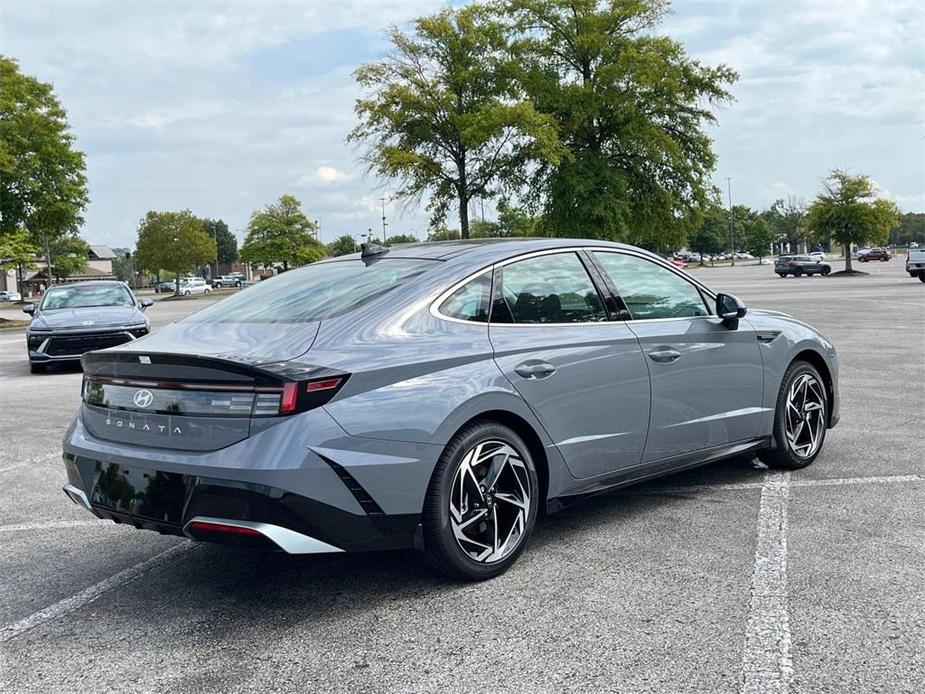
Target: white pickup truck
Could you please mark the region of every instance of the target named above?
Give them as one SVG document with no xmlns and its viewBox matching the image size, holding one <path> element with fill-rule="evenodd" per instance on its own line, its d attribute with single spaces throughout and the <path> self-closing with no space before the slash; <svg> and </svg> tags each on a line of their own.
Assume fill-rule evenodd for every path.
<svg viewBox="0 0 925 694">
<path fill-rule="evenodd" d="M 925 249 L 912 248 L 907 251 L 905 265 L 906 271 L 913 277 L 917 277 L 921 282 L 925 283 Z"/>
</svg>

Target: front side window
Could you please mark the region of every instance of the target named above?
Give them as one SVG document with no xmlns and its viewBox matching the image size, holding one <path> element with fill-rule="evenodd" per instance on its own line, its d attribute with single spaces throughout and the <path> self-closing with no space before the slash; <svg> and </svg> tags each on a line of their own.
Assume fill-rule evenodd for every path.
<svg viewBox="0 0 925 694">
<path fill-rule="evenodd" d="M 498 284 L 499 290 L 494 298 L 491 321 L 495 323 L 544 324 L 590 322 L 605 321 L 607 317 L 603 303 L 587 272 L 576 254 L 571 252 L 538 256 L 507 265 L 500 269 L 501 278 Z"/>
<path fill-rule="evenodd" d="M 359 260 L 343 261 L 315 264 L 295 269 L 259 283 L 180 320 L 197 323 L 294 323 L 316 321 L 342 315 L 404 284 L 424 272 L 438 265 L 439 261 L 400 258 L 392 259 L 385 258 L 368 265 Z"/>
<path fill-rule="evenodd" d="M 700 291 L 691 283 L 670 270 L 641 257 L 609 252 L 594 252 L 595 256 L 613 283 L 634 319 L 648 319 L 705 316 L 709 314 Z"/>
<path fill-rule="evenodd" d="M 486 272 L 458 289 L 441 304 L 438 310 L 442 315 L 461 320 L 476 322 L 487 322 L 491 288 L 491 272 Z"/>
<path fill-rule="evenodd" d="M 51 288 L 46 292 L 41 305 L 41 310 L 46 311 L 66 309 L 113 306 L 132 306 L 135 302 L 129 290 L 121 284 L 101 283 L 71 286 L 66 285 Z"/>
</svg>

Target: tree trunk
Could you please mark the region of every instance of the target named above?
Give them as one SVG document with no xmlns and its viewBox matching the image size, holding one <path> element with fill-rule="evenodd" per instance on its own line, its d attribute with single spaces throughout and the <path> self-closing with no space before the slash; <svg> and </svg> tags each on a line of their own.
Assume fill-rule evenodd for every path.
<svg viewBox="0 0 925 694">
<path fill-rule="evenodd" d="M 457 187 L 459 203 L 460 238 L 465 239 L 469 239 L 469 216 L 468 203 L 470 197 L 468 187 L 465 153 L 463 153 L 457 161 L 457 166 L 459 179 Z"/>
<path fill-rule="evenodd" d="M 846 260 L 845 269 L 846 272 L 851 272 L 852 270 L 851 247 L 851 243 L 849 242 L 844 244 L 845 262 Z"/>
</svg>

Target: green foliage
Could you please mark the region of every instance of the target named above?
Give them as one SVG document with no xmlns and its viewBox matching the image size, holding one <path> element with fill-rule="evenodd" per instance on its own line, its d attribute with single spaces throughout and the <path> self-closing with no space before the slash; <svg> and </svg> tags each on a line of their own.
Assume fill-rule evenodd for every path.
<svg viewBox="0 0 925 694">
<path fill-rule="evenodd" d="M 500 234 L 500 228 L 497 222 L 493 222 L 489 220 L 475 219 L 470 224 L 470 229 L 469 238 L 497 238 Z"/>
<path fill-rule="evenodd" d="M 408 234 L 398 234 L 388 237 L 385 242 L 385 245 L 388 246 L 411 243 L 417 243 L 419 242 L 417 238 Z"/>
<path fill-rule="evenodd" d="M 502 200 L 497 207 L 498 218 L 497 222 L 498 230 L 497 235 L 501 237 L 521 237 L 538 235 L 538 220 L 523 208 L 511 206 L 508 202 Z"/>
<path fill-rule="evenodd" d="M 238 258 L 238 254 L 237 239 L 223 220 L 203 219 L 203 230 L 216 241 L 217 249 L 218 262 L 225 264 L 235 262 Z"/>
<path fill-rule="evenodd" d="M 787 241 L 793 250 L 796 250 L 799 244 L 806 240 L 807 229 L 806 225 L 807 207 L 803 201 L 791 196 L 786 201 L 779 199 L 767 210 L 761 213 L 762 218 L 769 223 L 775 235 L 775 240 L 782 239 Z"/>
<path fill-rule="evenodd" d="M 90 249 L 88 244 L 78 236 L 71 234 L 64 234 L 49 239 L 49 247 L 51 259 L 51 271 L 56 280 L 61 281 L 73 275 L 84 272 L 88 264 L 89 253 Z"/>
<path fill-rule="evenodd" d="M 162 268 L 168 270 L 179 278 L 183 273 L 188 272 L 214 259 L 216 251 L 215 241 L 203 230 L 203 222 L 187 210 L 180 212 L 163 212 L 149 211 L 139 225 L 136 245 L 135 262 L 138 268 L 154 273 L 160 273 Z"/>
<path fill-rule="evenodd" d="M 124 282 L 131 283 L 135 272 L 134 261 L 129 248 L 113 248 L 113 253 L 117 256 L 113 261 L 113 271 L 117 278 Z"/>
<path fill-rule="evenodd" d="M 907 245 L 912 242 L 925 243 L 925 212 L 914 213 L 910 212 L 901 215 L 898 227 L 892 232 L 893 242 L 899 245 Z"/>
<path fill-rule="evenodd" d="M 851 260 L 850 247 L 855 244 L 871 243 L 882 244 L 887 242 L 891 231 L 900 223 L 900 213 L 894 202 L 883 199 L 878 199 L 870 178 L 864 175 L 852 175 L 836 169 L 827 176 L 823 183 L 823 189 L 809 208 L 807 223 L 810 233 L 818 240 L 832 239 L 845 247 L 846 271 L 851 271 Z"/>
<path fill-rule="evenodd" d="M 680 43 L 653 33 L 669 8 L 665 0 L 615 0 L 606 4 L 593 0 L 510 0 L 503 5 L 512 22 L 514 62 L 522 67 L 520 80 L 541 113 L 552 115 L 569 154 L 559 162 L 538 161 L 532 193 L 544 204 L 543 234 L 615 239 L 652 247 L 682 245 L 687 232 L 697 227 L 702 209 L 712 204 L 713 189 L 709 179 L 716 162 L 711 142 L 703 127 L 716 122 L 711 108 L 732 98 L 727 89 L 738 77 L 728 66 L 707 67 L 688 57 Z"/>
<path fill-rule="evenodd" d="M 458 229 L 452 229 L 445 227 L 440 227 L 433 230 L 428 236 L 427 241 L 430 242 L 445 241 L 460 240 L 460 233 Z"/>
<path fill-rule="evenodd" d="M 20 73 L 17 62 L 0 55 L 0 238 L 25 229 L 34 244 L 41 244 L 46 233 L 50 239 L 75 234 L 82 222 L 82 212 L 88 201 L 84 154 L 74 148 L 75 139 L 69 129 L 65 112 L 55 96 L 51 85 Z M 69 240 L 62 243 L 61 251 L 76 247 L 77 243 Z"/>
<path fill-rule="evenodd" d="M 357 246 L 356 241 L 353 236 L 344 234 L 327 245 L 327 255 L 333 257 L 351 254 L 357 251 Z"/>
<path fill-rule="evenodd" d="M 728 212 L 716 204 L 707 209 L 699 225 L 694 232 L 688 236 L 688 247 L 691 251 L 701 254 L 701 258 L 706 255 L 714 255 L 720 253 L 728 247 Z"/>
<path fill-rule="evenodd" d="M 250 219 L 246 238 L 240 252 L 240 259 L 267 268 L 275 263 L 282 263 L 284 269 L 317 261 L 324 257 L 326 248 L 315 237 L 318 226 L 302 212 L 300 200 L 291 195 L 282 195 L 277 203 L 266 206 L 263 210 L 253 212 Z"/>
<path fill-rule="evenodd" d="M 417 20 L 410 36 L 393 27 L 391 34 L 393 52 L 389 57 L 359 67 L 355 77 L 369 95 L 357 101 L 355 109 L 361 123 L 349 134 L 349 140 L 368 144 L 367 162 L 372 172 L 399 182 L 396 198 L 416 199 L 429 191 L 432 229 L 436 230 L 443 221 L 451 202 L 457 203 L 462 238 L 469 235 L 468 206 L 473 198 L 490 199 L 504 191 L 517 189 L 525 179 L 525 167 L 532 161 L 559 162 L 561 148 L 552 119 L 536 111 L 531 100 L 525 99 L 516 84 L 514 59 L 507 44 L 506 26 L 490 11 L 479 5 L 448 9 Z"/>
<path fill-rule="evenodd" d="M 739 248 L 744 250 L 760 259 L 771 253 L 771 244 L 779 238 L 768 222 L 757 213 L 751 212 L 744 221 L 742 236 L 740 237 Z"/>
<path fill-rule="evenodd" d="M 32 267 L 36 256 L 40 251 L 39 246 L 31 242 L 28 234 L 20 229 L 0 236 L 0 271 L 5 271 L 23 268 L 28 269 Z"/>
</svg>

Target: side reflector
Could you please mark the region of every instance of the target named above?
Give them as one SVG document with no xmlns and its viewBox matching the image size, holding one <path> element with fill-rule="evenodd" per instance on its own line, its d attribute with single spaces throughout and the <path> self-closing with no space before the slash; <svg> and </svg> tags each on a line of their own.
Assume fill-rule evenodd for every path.
<svg viewBox="0 0 925 694">
<path fill-rule="evenodd" d="M 294 412 L 296 410 L 298 397 L 298 384 L 294 382 L 284 383 L 282 396 L 280 404 L 279 411 L 282 414 Z"/>
<path fill-rule="evenodd" d="M 205 522 L 199 521 L 195 521 L 188 526 L 191 531 L 197 530 L 211 532 L 245 535 L 261 535 L 261 533 L 253 528 Z"/>
<path fill-rule="evenodd" d="M 340 385 L 343 379 L 339 377 L 333 378 L 309 382 L 306 388 L 307 392 L 314 392 L 335 389 Z"/>
</svg>

